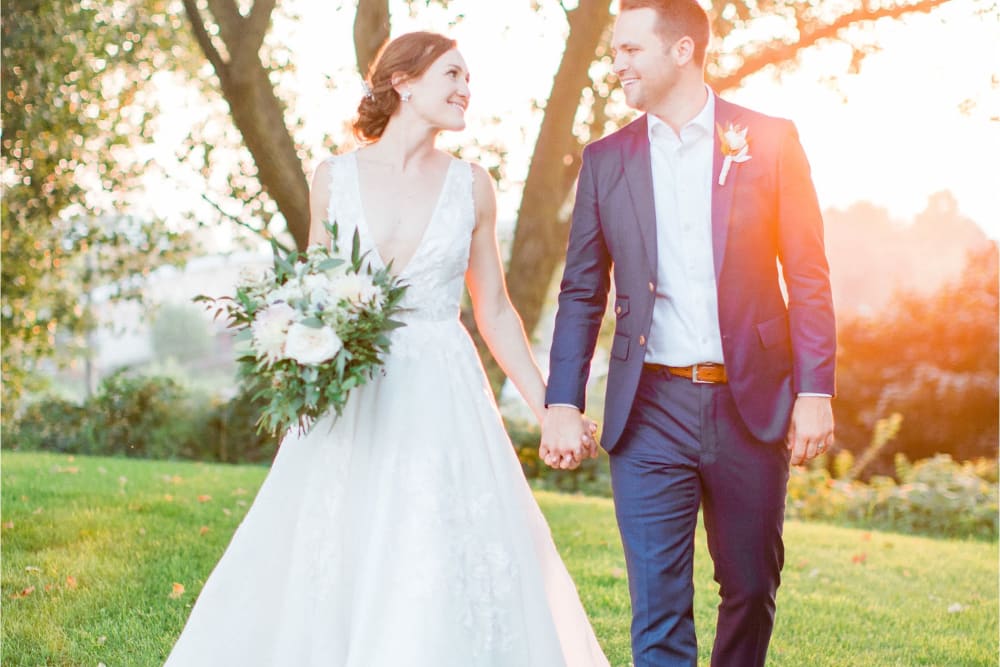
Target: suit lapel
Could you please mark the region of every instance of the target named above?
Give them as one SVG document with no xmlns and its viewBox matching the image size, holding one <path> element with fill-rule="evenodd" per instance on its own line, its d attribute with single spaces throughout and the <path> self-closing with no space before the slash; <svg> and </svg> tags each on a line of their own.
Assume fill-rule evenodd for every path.
<svg viewBox="0 0 1000 667">
<path fill-rule="evenodd" d="M 718 182 L 724 160 L 718 130 L 713 130 L 712 208 L 712 230 L 714 265 L 717 282 L 718 281 L 724 261 L 736 181 L 741 170 L 735 164 L 731 166 L 724 185 L 720 186 Z M 716 96 L 715 103 L 715 121 L 718 127 L 725 127 L 730 123 L 738 124 L 739 108 Z"/>
<path fill-rule="evenodd" d="M 647 122 L 645 115 L 627 127 L 629 131 L 622 145 L 622 154 L 623 168 L 633 207 L 645 248 L 650 270 L 655 274 L 657 266 L 657 241 L 655 207 L 652 181 L 650 147 L 648 139 Z"/>
</svg>

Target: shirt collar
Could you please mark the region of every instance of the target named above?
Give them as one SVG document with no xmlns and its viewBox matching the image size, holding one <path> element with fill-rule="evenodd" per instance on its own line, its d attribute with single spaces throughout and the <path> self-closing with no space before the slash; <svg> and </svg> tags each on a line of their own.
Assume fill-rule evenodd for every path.
<svg viewBox="0 0 1000 667">
<path fill-rule="evenodd" d="M 707 99 L 703 107 L 696 116 L 686 123 L 684 127 L 691 126 L 695 126 L 700 128 L 710 136 L 712 135 L 715 113 L 715 92 L 706 84 Z M 673 133 L 673 130 L 661 119 L 651 113 L 647 113 L 647 130 L 649 142 L 653 142 L 653 131 L 658 124 Z"/>
</svg>

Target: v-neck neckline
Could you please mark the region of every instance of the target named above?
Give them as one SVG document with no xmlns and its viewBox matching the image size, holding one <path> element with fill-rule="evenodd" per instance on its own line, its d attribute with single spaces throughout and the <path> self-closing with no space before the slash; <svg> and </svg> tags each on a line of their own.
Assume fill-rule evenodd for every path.
<svg viewBox="0 0 1000 667">
<path fill-rule="evenodd" d="M 413 264 L 423 248 L 438 215 L 447 191 L 453 166 L 458 160 L 454 158 L 450 158 L 441 187 L 429 219 L 425 224 L 421 235 L 411 255 L 404 266 L 397 272 L 391 272 L 394 278 L 401 278 Z M 368 239 L 373 255 L 381 267 L 388 270 L 388 266 L 381 252 L 369 227 L 362 193 L 360 169 L 358 159 L 358 152 L 354 151 L 353 156 L 355 179 L 355 189 L 360 213 L 358 227 Z"/>
</svg>

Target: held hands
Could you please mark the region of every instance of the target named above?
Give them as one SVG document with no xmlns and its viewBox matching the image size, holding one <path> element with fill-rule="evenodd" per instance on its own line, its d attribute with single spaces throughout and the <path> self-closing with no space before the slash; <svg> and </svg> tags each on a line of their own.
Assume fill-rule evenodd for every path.
<svg viewBox="0 0 1000 667">
<path fill-rule="evenodd" d="M 541 443 L 539 449 L 539 457 L 552 468 L 568 470 L 577 468 L 584 459 L 597 457 L 598 447 L 595 437 L 597 425 L 575 408 L 562 406 L 550 406 L 546 411 L 542 426 Z"/>
<path fill-rule="evenodd" d="M 819 396 L 798 396 L 795 400 L 786 445 L 791 453 L 790 464 L 800 465 L 827 451 L 834 443 L 834 422 L 831 398 Z"/>
</svg>

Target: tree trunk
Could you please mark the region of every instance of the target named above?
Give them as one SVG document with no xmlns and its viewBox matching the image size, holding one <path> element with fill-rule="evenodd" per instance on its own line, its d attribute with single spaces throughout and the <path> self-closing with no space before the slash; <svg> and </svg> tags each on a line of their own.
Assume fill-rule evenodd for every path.
<svg viewBox="0 0 1000 667">
<path fill-rule="evenodd" d="M 530 336 L 538 324 L 553 276 L 562 261 L 569 225 L 559 218 L 559 211 L 571 191 L 577 175 L 582 147 L 573 132 L 574 119 L 580 103 L 582 91 L 590 85 L 589 71 L 602 35 L 611 20 L 608 0 L 581 0 L 577 8 L 566 13 L 570 30 L 563 56 L 549 96 L 527 176 L 517 220 L 513 245 L 506 275 L 510 297 Z M 463 319 L 478 347 L 494 393 L 498 392 L 505 377 L 479 335 L 470 313 L 464 312 Z"/>
<path fill-rule="evenodd" d="M 388 0 L 359 0 L 353 29 L 356 58 L 358 70 L 363 77 L 367 76 L 369 68 L 380 50 L 389 37 L 390 29 L 390 17 Z"/>
<path fill-rule="evenodd" d="M 573 132 L 574 119 L 580 103 L 582 91 L 590 85 L 589 69 L 602 36 L 611 19 L 608 0 L 581 0 L 577 8 L 567 13 L 570 30 L 564 55 L 554 79 L 524 187 L 507 275 L 509 292 L 528 332 L 532 332 L 538 323 L 554 273 L 562 261 L 568 232 L 568 221 L 559 219 L 559 213 L 573 187 L 579 167 L 582 147 Z"/>
<path fill-rule="evenodd" d="M 205 26 L 204 19 L 194 0 L 184 0 L 184 5 L 200 48 L 213 66 L 219 79 L 222 93 L 229 105 L 234 124 L 240 132 L 258 170 L 257 177 L 284 217 L 297 246 L 303 250 L 307 245 L 309 222 L 308 187 L 302 164 L 284 118 L 284 107 L 276 95 L 266 69 L 260 59 L 259 50 L 270 21 L 275 0 L 257 0 L 247 15 L 241 15 L 233 0 L 208 0 L 208 10 L 219 29 L 219 36 L 229 57 L 225 60 L 216 48 Z"/>
</svg>

